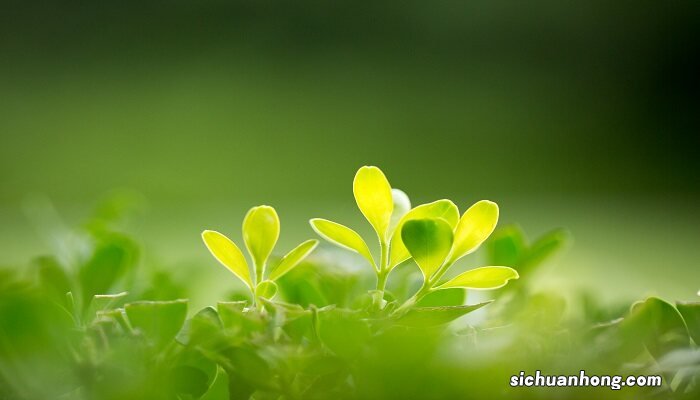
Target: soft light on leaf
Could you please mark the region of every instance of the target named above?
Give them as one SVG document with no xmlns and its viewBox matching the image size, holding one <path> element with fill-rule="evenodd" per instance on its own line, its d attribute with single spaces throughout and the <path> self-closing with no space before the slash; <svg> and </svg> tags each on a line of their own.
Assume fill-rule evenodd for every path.
<svg viewBox="0 0 700 400">
<path fill-rule="evenodd" d="M 491 266 L 473 269 L 465 272 L 457 276 L 445 283 L 439 286 L 438 289 L 444 289 L 460 287 L 462 288 L 488 290 L 489 289 L 496 289 L 505 286 L 509 280 L 519 278 L 518 272 L 509 267 L 497 266 Z"/>
<path fill-rule="evenodd" d="M 248 265 L 240 249 L 229 239 L 224 235 L 215 231 L 207 230 L 202 233 L 202 238 L 205 244 L 211 253 L 218 261 L 232 272 L 250 288 L 253 286 Z"/>
<path fill-rule="evenodd" d="M 324 219 L 315 218 L 310 220 L 310 223 L 315 232 L 330 242 L 358 253 L 364 257 L 376 268 L 376 266 L 366 242 L 353 230 L 343 225 Z"/>
<path fill-rule="evenodd" d="M 363 166 L 356 174 L 353 183 L 353 192 L 359 209 L 376 231 L 381 240 L 386 240 L 388 230 L 394 206 L 391 187 L 387 179 L 383 173 L 379 168 L 372 166 Z"/>
<path fill-rule="evenodd" d="M 319 241 L 311 239 L 304 242 L 299 245 L 284 256 L 270 274 L 269 279 L 272 280 L 276 280 L 295 267 L 315 249 Z"/>
<path fill-rule="evenodd" d="M 246 247 L 254 262 L 256 274 L 259 278 L 263 276 L 265 264 L 278 239 L 280 230 L 280 222 L 277 214 L 274 208 L 264 205 L 251 208 L 244 218 L 243 225 L 243 237 Z"/>
<path fill-rule="evenodd" d="M 459 212 L 457 207 L 451 200 L 443 199 L 429 203 L 420 205 L 412 209 L 402 217 L 391 239 L 390 250 L 390 269 L 411 257 L 410 254 L 406 248 L 401 237 L 400 231 L 404 223 L 410 220 L 431 218 L 445 220 L 453 230 L 457 224 L 459 217 Z"/>
<path fill-rule="evenodd" d="M 476 250 L 489 236 L 493 231 L 498 221 L 499 211 L 497 204 L 486 200 L 482 200 L 471 206 L 461 217 L 455 229 L 454 236 L 454 246 L 451 257 L 451 263 L 466 255 Z"/>
<path fill-rule="evenodd" d="M 420 268 L 427 281 L 443 264 L 451 249 L 453 240 L 452 230 L 448 223 L 441 219 L 419 219 L 407 221 L 403 226 L 401 233 L 402 239 L 409 252 Z"/>
<path fill-rule="evenodd" d="M 399 189 L 391 188 L 393 203 L 394 204 L 390 222 L 389 231 L 389 236 L 393 233 L 404 215 L 410 211 L 411 207 L 411 203 L 409 198 L 407 194 Z"/>
<path fill-rule="evenodd" d="M 256 288 L 256 296 L 262 297 L 267 299 L 271 299 L 277 293 L 278 289 L 277 285 L 274 281 L 266 280 L 259 283 Z"/>
</svg>

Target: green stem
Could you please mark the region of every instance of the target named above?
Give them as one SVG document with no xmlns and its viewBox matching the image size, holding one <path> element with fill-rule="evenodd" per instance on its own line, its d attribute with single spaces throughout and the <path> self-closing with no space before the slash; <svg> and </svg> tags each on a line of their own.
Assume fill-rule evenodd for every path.
<svg viewBox="0 0 700 400">
<path fill-rule="evenodd" d="M 388 262 L 388 252 L 389 248 L 385 240 L 380 237 L 380 261 L 378 266 L 377 275 L 377 282 L 376 291 L 379 293 L 375 296 L 374 305 L 376 309 L 381 309 L 382 305 L 382 301 L 384 297 L 384 293 L 389 273 Z"/>
<path fill-rule="evenodd" d="M 455 261 L 448 261 L 442 266 L 436 272 L 432 277 L 425 280 L 421 288 L 410 298 L 394 311 L 394 315 L 400 315 L 406 312 L 417 303 L 426 295 L 433 291 L 434 286 L 441 278 L 452 265 Z"/>
</svg>

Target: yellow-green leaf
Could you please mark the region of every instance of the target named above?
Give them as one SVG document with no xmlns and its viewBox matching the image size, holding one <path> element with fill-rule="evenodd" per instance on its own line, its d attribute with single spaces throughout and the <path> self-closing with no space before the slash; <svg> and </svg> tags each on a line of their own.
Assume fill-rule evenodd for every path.
<svg viewBox="0 0 700 400">
<path fill-rule="evenodd" d="M 465 272 L 457 276 L 445 283 L 439 286 L 438 289 L 458 288 L 478 289 L 482 290 L 495 289 L 505 286 L 509 280 L 519 278 L 517 271 L 509 267 L 497 266 L 490 266 L 473 269 Z"/>
<path fill-rule="evenodd" d="M 454 236 L 454 245 L 451 256 L 451 263 L 466 255 L 476 250 L 489 236 L 493 231 L 498 221 L 499 211 L 497 204 L 486 200 L 482 200 L 471 206 L 462 216 L 455 229 Z"/>
<path fill-rule="evenodd" d="M 402 240 L 409 252 L 420 268 L 426 280 L 430 278 L 443 264 L 451 249 L 453 240 L 453 236 L 452 229 L 448 223 L 441 219 L 418 219 L 407 221 L 403 226 L 401 232 Z"/>
<path fill-rule="evenodd" d="M 345 226 L 325 219 L 316 218 L 310 220 L 311 227 L 322 237 L 332 243 L 358 253 L 364 257 L 376 268 L 376 265 L 365 241 L 353 230 Z"/>
<path fill-rule="evenodd" d="M 403 243 L 400 232 L 403 225 L 406 221 L 417 219 L 433 218 L 434 219 L 443 219 L 454 229 L 459 219 L 459 212 L 457 207 L 451 200 L 443 199 L 429 203 L 420 205 L 412 209 L 402 217 L 396 228 L 394 233 L 391 238 L 390 249 L 390 270 L 402 262 L 410 258 L 410 254 Z"/>
<path fill-rule="evenodd" d="M 363 166 L 356 174 L 353 183 L 353 192 L 359 209 L 373 227 L 382 241 L 386 240 L 389 226 L 393 210 L 393 201 L 391 187 L 387 179 L 383 173 L 379 168 L 372 166 Z"/>
<path fill-rule="evenodd" d="M 265 298 L 266 299 L 271 299 L 277 292 L 278 288 L 277 284 L 273 281 L 269 280 L 264 280 L 257 285 L 255 292 L 256 292 L 256 296 Z"/>
<path fill-rule="evenodd" d="M 202 233 L 202 238 L 205 244 L 211 253 L 218 261 L 232 272 L 250 288 L 252 288 L 252 282 L 248 265 L 240 249 L 229 239 L 224 235 L 215 231 L 207 230 Z"/>
<path fill-rule="evenodd" d="M 264 272 L 265 264 L 275 245 L 278 239 L 280 230 L 280 222 L 277 214 L 274 208 L 264 205 L 251 208 L 246 215 L 243 222 L 243 238 L 247 249 L 253 260 L 258 281 L 262 280 Z"/>
<path fill-rule="evenodd" d="M 296 266 L 313 251 L 318 244 L 317 240 L 312 239 L 304 242 L 299 245 L 284 256 L 270 274 L 269 279 L 272 280 L 276 280 Z"/>
</svg>

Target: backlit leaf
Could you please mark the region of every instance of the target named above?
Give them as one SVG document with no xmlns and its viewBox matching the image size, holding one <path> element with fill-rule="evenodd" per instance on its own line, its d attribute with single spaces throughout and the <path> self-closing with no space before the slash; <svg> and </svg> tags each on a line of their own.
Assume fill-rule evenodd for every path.
<svg viewBox="0 0 700 400">
<path fill-rule="evenodd" d="M 489 236 L 493 232 L 498 220 L 499 210 L 497 204 L 486 200 L 482 200 L 471 206 L 461 217 L 455 229 L 454 236 L 454 247 L 451 256 L 451 263 L 466 255 L 476 250 Z"/>
<path fill-rule="evenodd" d="M 401 237 L 401 229 L 404 223 L 410 220 L 419 219 L 444 219 L 454 231 L 454 229 L 459 219 L 459 212 L 457 207 L 451 200 L 444 199 L 420 205 L 412 209 L 402 217 L 394 233 L 391 238 L 390 251 L 390 269 L 411 257 L 410 254 L 406 248 Z"/>
<path fill-rule="evenodd" d="M 353 183 L 353 192 L 359 209 L 375 230 L 381 239 L 385 241 L 393 210 L 393 200 L 391 187 L 387 179 L 383 173 L 379 168 L 372 166 L 363 166 L 356 173 Z"/>
<path fill-rule="evenodd" d="M 407 221 L 403 226 L 401 233 L 402 239 L 409 252 L 420 268 L 426 280 L 430 278 L 443 264 L 451 249 L 453 240 L 452 230 L 448 223 L 441 219 L 419 219 Z"/>
<path fill-rule="evenodd" d="M 364 257 L 376 268 L 376 266 L 366 242 L 353 230 L 343 225 L 324 219 L 315 218 L 310 220 L 311 227 L 321 236 L 330 242 L 358 253 Z"/>
<path fill-rule="evenodd" d="M 471 289 L 479 289 L 483 290 L 500 288 L 506 285 L 509 280 L 514 279 L 518 279 L 518 273 L 513 268 L 498 266 L 491 266 L 487 267 L 483 267 L 470 270 L 458 275 L 447 282 L 439 286 L 438 289 L 443 289 L 459 287 Z"/>
<path fill-rule="evenodd" d="M 207 230 L 202 233 L 202 238 L 205 244 L 211 253 L 218 261 L 232 272 L 250 288 L 253 286 L 248 265 L 243 254 L 237 246 L 229 239 L 224 235 L 215 231 Z"/>
<path fill-rule="evenodd" d="M 265 264 L 275 245 L 278 239 L 280 230 L 280 222 L 277 214 L 274 208 L 264 205 L 251 208 L 246 215 L 243 222 L 243 238 L 247 249 L 253 260 L 259 281 L 263 275 Z"/>
<path fill-rule="evenodd" d="M 311 239 L 304 242 L 299 245 L 284 256 L 270 274 L 269 279 L 272 280 L 276 280 L 295 267 L 315 249 L 319 241 Z"/>
</svg>

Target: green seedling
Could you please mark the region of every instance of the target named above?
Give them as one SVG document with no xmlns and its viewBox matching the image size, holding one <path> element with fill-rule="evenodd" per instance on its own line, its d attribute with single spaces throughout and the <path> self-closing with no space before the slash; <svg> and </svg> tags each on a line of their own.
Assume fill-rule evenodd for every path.
<svg viewBox="0 0 700 400">
<path fill-rule="evenodd" d="M 308 256 L 318 244 L 317 240 L 308 240 L 300 244 L 288 253 L 268 271 L 267 263 L 278 239 L 280 230 L 280 223 L 278 215 L 273 207 L 262 205 L 250 209 L 244 219 L 242 227 L 244 242 L 253 264 L 253 274 L 240 248 L 226 236 L 216 231 L 206 230 L 202 233 L 202 238 L 206 246 L 214 257 L 244 283 L 249 290 L 256 304 L 258 298 L 272 299 L 277 291 L 277 280 L 296 266 Z"/>
<path fill-rule="evenodd" d="M 380 256 L 378 260 L 374 258 L 365 240 L 354 230 L 338 223 L 324 219 L 317 218 L 310 220 L 311 227 L 322 237 L 332 243 L 360 254 L 370 263 L 377 275 L 377 291 L 383 294 L 390 271 L 412 257 L 423 274 L 424 282 L 422 288 L 399 309 L 408 308 L 432 291 L 451 288 L 494 289 L 504 286 L 509 280 L 518 278 L 517 272 L 511 268 L 502 266 L 485 267 L 466 272 L 447 282 L 438 284 L 442 277 L 457 260 L 475 251 L 492 233 L 497 223 L 499 211 L 496 203 L 484 200 L 474 204 L 460 217 L 458 208 L 452 201 L 444 199 L 412 208 L 408 196 L 399 189 L 393 189 L 382 171 L 375 166 L 364 166 L 357 171 L 353 183 L 353 191 L 357 206 L 375 231 L 379 244 Z"/>
</svg>

